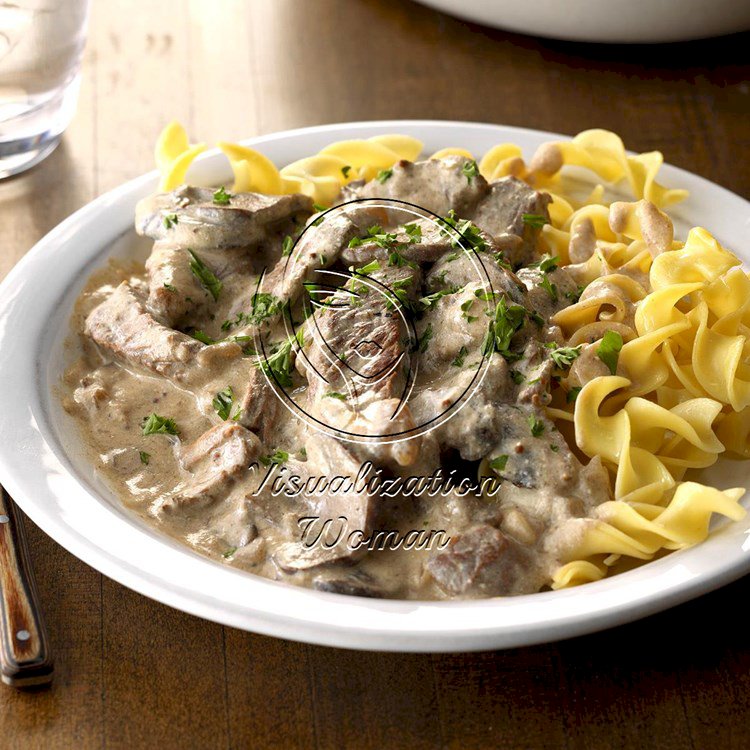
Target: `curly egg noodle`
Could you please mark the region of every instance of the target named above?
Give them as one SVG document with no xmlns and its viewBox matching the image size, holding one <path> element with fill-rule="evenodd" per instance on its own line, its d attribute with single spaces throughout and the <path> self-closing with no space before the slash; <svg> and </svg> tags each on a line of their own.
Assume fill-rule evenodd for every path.
<svg viewBox="0 0 750 750">
<path fill-rule="evenodd" d="M 746 514 L 739 502 L 745 489 L 720 490 L 684 479 L 687 470 L 707 468 L 722 454 L 750 458 L 750 281 L 738 258 L 724 248 L 704 228 L 692 228 L 685 242 L 675 241 L 672 222 L 662 210 L 688 196 L 686 191 L 663 187 L 655 179 L 663 160 L 659 151 L 629 156 L 616 133 L 590 129 L 567 141 L 543 144 L 527 164 L 518 145 L 506 143 L 495 146 L 478 161 L 479 172 L 489 181 L 512 175 L 551 195 L 550 219 L 541 232 L 541 250 L 556 257 L 583 290 L 578 300 L 551 318 L 568 344 L 581 352 L 570 368 L 558 370 L 548 415 L 584 456 L 597 457 L 612 471 L 614 499 L 597 506 L 594 519 L 579 519 L 580 533 L 563 553 L 564 564 L 554 573 L 554 589 L 601 579 L 621 557 L 649 560 L 661 551 L 684 548 L 705 540 L 713 513 L 739 520 Z M 370 180 L 402 159 L 413 161 L 421 155 L 424 144 L 407 135 L 382 135 L 367 139 L 340 141 L 280 169 L 252 148 L 220 142 L 234 172 L 233 192 L 304 193 L 324 207 L 333 204 L 345 184 L 358 179 Z M 171 190 L 183 183 L 191 162 L 206 146 L 190 144 L 184 128 L 173 122 L 160 134 L 155 157 L 162 176 L 160 190 Z M 607 201 L 603 183 L 581 197 L 580 169 L 592 173 L 609 186 L 628 187 L 636 202 Z M 609 368 L 597 354 L 606 335 L 618 334 L 623 346 Z M 445 148 L 430 158 L 458 155 L 474 158 L 465 148 Z"/>
</svg>

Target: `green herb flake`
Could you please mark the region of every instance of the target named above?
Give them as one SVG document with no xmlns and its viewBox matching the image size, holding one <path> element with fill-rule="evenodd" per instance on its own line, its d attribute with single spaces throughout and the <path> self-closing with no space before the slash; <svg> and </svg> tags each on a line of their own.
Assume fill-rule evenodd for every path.
<svg viewBox="0 0 750 750">
<path fill-rule="evenodd" d="M 169 230 L 178 224 L 179 219 L 176 213 L 171 213 L 165 215 L 163 219 L 163 224 L 165 228 Z"/>
<path fill-rule="evenodd" d="M 393 170 L 389 168 L 390 169 L 384 169 L 379 171 L 375 178 L 379 183 L 383 184 L 393 175 Z"/>
<path fill-rule="evenodd" d="M 282 257 L 286 257 L 290 256 L 293 248 L 294 242 L 291 236 L 287 235 L 284 239 L 282 243 Z"/>
<path fill-rule="evenodd" d="M 570 367 L 575 359 L 577 359 L 580 355 L 583 345 L 579 345 L 575 347 L 562 347 L 553 349 L 550 353 L 550 357 L 557 368 L 562 369 L 566 369 Z"/>
<path fill-rule="evenodd" d="M 522 216 L 523 223 L 534 228 L 538 229 L 549 223 L 547 217 L 541 214 L 529 213 L 524 213 Z"/>
<path fill-rule="evenodd" d="M 346 395 L 339 392 L 329 392 L 324 394 L 324 398 L 332 398 L 343 401 L 347 399 Z"/>
<path fill-rule="evenodd" d="M 451 286 L 451 287 L 438 291 L 424 297 L 420 298 L 419 303 L 423 309 L 428 309 L 435 306 L 438 301 L 443 297 L 455 294 L 462 291 L 463 287 Z"/>
<path fill-rule="evenodd" d="M 421 241 L 422 237 L 422 230 L 421 226 L 415 223 L 404 224 L 403 228 L 405 232 L 409 238 L 409 244 L 413 244 Z"/>
<path fill-rule="evenodd" d="M 139 455 L 141 463 L 144 465 L 148 466 L 149 464 L 151 455 L 148 452 L 144 451 L 139 451 Z"/>
<path fill-rule="evenodd" d="M 206 345 L 212 345 L 218 342 L 200 330 L 196 330 L 190 335 L 195 339 Z"/>
<path fill-rule="evenodd" d="M 234 395 L 232 387 L 228 386 L 223 390 L 218 392 L 212 401 L 213 408 L 221 419 L 225 421 L 229 419 L 234 401 Z"/>
<path fill-rule="evenodd" d="M 389 254 L 388 261 L 388 265 L 394 267 L 405 267 L 418 268 L 418 264 L 405 258 L 402 254 L 395 250 Z"/>
<path fill-rule="evenodd" d="M 550 448 L 552 452 L 557 453 L 559 452 L 559 446 L 556 444 L 550 444 Z"/>
<path fill-rule="evenodd" d="M 222 555 L 223 558 L 228 559 L 232 557 L 236 552 L 238 548 L 236 547 L 231 547 L 225 551 Z"/>
<path fill-rule="evenodd" d="M 377 271 L 381 268 L 379 263 L 377 259 L 371 261 L 365 265 L 361 267 L 356 269 L 352 269 L 355 274 L 362 276 L 367 276 Z"/>
<path fill-rule="evenodd" d="M 276 450 L 273 454 L 262 456 L 259 459 L 264 466 L 279 465 L 285 463 L 289 457 L 289 453 L 281 450 Z"/>
<path fill-rule="evenodd" d="M 422 353 L 426 352 L 430 341 L 433 337 L 434 333 L 431 323 L 428 324 L 418 342 L 418 351 Z"/>
<path fill-rule="evenodd" d="M 160 416 L 155 413 L 151 413 L 148 417 L 144 418 L 142 425 L 142 435 L 147 436 L 154 434 L 161 434 L 178 435 L 180 431 L 173 419 Z"/>
<path fill-rule="evenodd" d="M 487 357 L 494 351 L 498 352 L 509 361 L 516 359 L 520 356 L 510 351 L 510 344 L 513 336 L 522 326 L 527 313 L 526 309 L 520 305 L 508 304 L 504 295 L 497 304 L 482 345 L 482 354 Z"/>
<path fill-rule="evenodd" d="M 192 250 L 188 250 L 191 257 L 190 268 L 191 271 L 201 284 L 211 295 L 216 302 L 218 300 L 223 284 L 210 269 Z"/>
<path fill-rule="evenodd" d="M 519 371 L 511 369 L 510 372 L 510 376 L 514 383 L 518 385 L 522 384 L 525 380 L 525 375 Z"/>
<path fill-rule="evenodd" d="M 251 302 L 252 313 L 248 316 L 244 316 L 247 321 L 255 324 L 259 324 L 279 313 L 282 307 L 282 302 L 269 293 L 263 292 L 256 292 L 253 296 Z"/>
<path fill-rule="evenodd" d="M 616 374 L 619 355 L 623 345 L 623 340 L 621 335 L 614 331 L 607 331 L 603 337 L 601 342 L 596 351 L 597 356 L 608 368 L 612 375 Z"/>
<path fill-rule="evenodd" d="M 163 287 L 169 291 L 175 293 L 177 292 L 177 288 L 173 285 L 168 283 L 163 283 Z"/>
<path fill-rule="evenodd" d="M 584 286 L 579 286 L 574 290 L 565 292 L 564 296 L 573 304 L 578 302 L 584 290 Z"/>
<path fill-rule="evenodd" d="M 452 362 L 452 366 L 459 367 L 463 367 L 468 351 L 466 347 L 462 346 L 459 351 L 457 355 Z"/>
<path fill-rule="evenodd" d="M 540 437 L 544 433 L 545 429 L 545 424 L 533 414 L 528 416 L 528 421 L 532 436 L 536 438 Z"/>
<path fill-rule="evenodd" d="M 558 300 L 558 293 L 557 286 L 551 282 L 549 278 L 545 275 L 538 285 L 545 290 L 554 303 Z"/>
<path fill-rule="evenodd" d="M 495 472 L 499 473 L 503 471 L 506 467 L 509 457 L 508 455 L 504 454 L 492 459 L 489 463 L 489 465 Z"/>
<path fill-rule="evenodd" d="M 349 172 L 350 172 L 352 168 L 350 165 L 346 165 L 341 168 L 341 170 L 342 174 L 345 179 L 348 179 Z"/>
<path fill-rule="evenodd" d="M 477 164 L 475 160 L 471 160 L 464 163 L 462 169 L 462 173 L 466 176 L 469 183 L 471 183 L 473 179 L 479 175 L 479 169 Z"/>
<path fill-rule="evenodd" d="M 230 204 L 231 199 L 233 196 L 227 192 L 223 185 L 213 193 L 213 204 L 225 206 Z"/>
<path fill-rule="evenodd" d="M 566 403 L 573 403 L 577 400 L 578 395 L 582 389 L 581 387 L 571 387 L 566 396 Z"/>
</svg>

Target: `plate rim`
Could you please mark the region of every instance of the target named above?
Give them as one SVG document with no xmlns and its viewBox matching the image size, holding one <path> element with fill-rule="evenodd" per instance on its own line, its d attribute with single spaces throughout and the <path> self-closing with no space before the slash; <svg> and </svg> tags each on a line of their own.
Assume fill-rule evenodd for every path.
<svg viewBox="0 0 750 750">
<path fill-rule="evenodd" d="M 183 558 L 186 553 L 204 565 L 208 563 L 254 584 L 245 588 L 276 598 L 298 602 L 303 607 L 311 602 L 330 602 L 325 608 L 346 615 L 379 612 L 382 619 L 395 621 L 387 627 L 369 628 L 360 623 L 359 628 L 330 618 L 319 623 L 299 615 L 283 614 L 256 606 L 249 611 L 231 612 L 223 605 L 224 600 L 205 596 L 198 602 L 195 594 L 173 588 L 165 577 L 139 569 L 135 573 L 104 548 L 44 510 L 43 503 L 30 496 L 28 476 L 17 478 L 11 466 L 15 448 L 8 440 L 0 442 L 0 480 L 24 512 L 45 532 L 67 550 L 103 574 L 148 597 L 206 619 L 255 632 L 317 644 L 388 651 L 461 651 L 529 645 L 589 633 L 647 616 L 724 585 L 750 571 L 750 554 L 739 554 L 722 561 L 710 575 L 689 576 L 677 585 L 629 599 L 589 608 L 584 619 L 580 611 L 558 616 L 550 622 L 534 618 L 514 630 L 499 623 L 482 627 L 407 629 L 395 622 L 407 612 L 418 612 L 423 621 L 443 611 L 450 621 L 453 610 L 466 610 L 467 621 L 473 612 L 544 607 L 546 602 L 592 597 L 632 574 L 626 573 L 580 588 L 504 599 L 440 602 L 419 602 L 403 600 L 375 601 L 306 589 L 271 581 L 220 565 L 186 548 L 175 549 Z M 155 182 L 158 173 L 154 170 L 122 184 L 91 201 L 53 228 L 15 265 L 0 286 L 0 329 L 8 322 L 15 290 L 40 256 L 54 252 L 58 243 L 69 242 L 108 207 L 121 203 L 126 196 Z M 286 130 L 240 141 L 257 147 L 294 138 L 328 133 L 350 138 L 359 130 L 433 129 L 496 132 L 499 138 L 544 139 L 566 139 L 572 136 L 531 129 L 485 123 L 444 120 L 381 120 L 336 123 Z M 665 163 L 662 176 L 707 190 L 733 202 L 740 201 L 746 217 L 750 214 L 750 201 L 700 176 Z M 10 367 L 0 365 L 0 390 L 7 399 Z M 112 235 L 89 260 L 89 264 L 101 260 L 114 239 Z M 42 377 L 31 387 L 44 404 L 46 380 Z M 220 152 L 216 148 L 201 156 L 199 163 L 216 161 Z M 65 296 L 75 279 L 77 266 L 69 272 Z M 164 534 L 154 542 L 178 544 Z M 678 562 L 681 551 L 664 558 Z M 108 499 L 98 496 L 99 504 L 109 507 Z M 654 561 L 636 570 L 644 570 L 662 561 Z M 32 347 L 35 367 L 39 352 Z M 47 443 L 42 430 L 39 437 Z"/>
</svg>

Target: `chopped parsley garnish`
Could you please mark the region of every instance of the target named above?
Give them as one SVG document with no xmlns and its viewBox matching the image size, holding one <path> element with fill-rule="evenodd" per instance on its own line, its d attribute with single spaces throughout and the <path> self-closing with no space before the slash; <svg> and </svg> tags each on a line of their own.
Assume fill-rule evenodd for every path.
<svg viewBox="0 0 750 750">
<path fill-rule="evenodd" d="M 579 286 L 574 290 L 565 292 L 564 295 L 573 305 L 578 302 L 584 290 L 584 286 Z"/>
<path fill-rule="evenodd" d="M 480 252 L 487 249 L 487 244 L 482 235 L 478 227 L 468 220 L 459 220 L 456 214 L 452 209 L 447 216 L 440 221 L 456 231 L 460 235 L 460 239 L 453 237 L 451 240 L 451 247 L 458 249 L 464 249 L 467 244 L 468 248 Z M 462 238 L 466 245 L 460 243 Z"/>
<path fill-rule="evenodd" d="M 573 403 L 577 400 L 578 395 L 582 389 L 581 387 L 571 387 L 567 394 L 566 399 L 566 403 Z"/>
<path fill-rule="evenodd" d="M 191 257 L 190 268 L 191 271 L 201 284 L 211 295 L 216 302 L 223 286 L 222 283 L 209 268 L 192 250 L 188 250 Z"/>
<path fill-rule="evenodd" d="M 570 367 L 574 360 L 580 355 L 583 345 L 579 345 L 575 347 L 562 347 L 553 349 L 550 353 L 550 357 L 557 368 L 564 369 Z"/>
<path fill-rule="evenodd" d="M 347 165 L 343 167 L 342 166 L 341 171 L 345 179 L 348 178 L 349 172 L 350 172 L 352 168 L 350 165 Z"/>
<path fill-rule="evenodd" d="M 517 370 L 510 370 L 510 376 L 514 383 L 518 385 L 522 384 L 524 382 L 525 378 L 524 374 Z"/>
<path fill-rule="evenodd" d="M 173 285 L 168 283 L 164 283 L 163 286 L 166 289 L 171 292 L 177 292 L 177 288 Z"/>
<path fill-rule="evenodd" d="M 353 273 L 362 276 L 366 276 L 377 271 L 381 268 L 378 260 L 376 259 L 371 261 L 365 265 L 361 267 L 356 269 L 352 269 Z"/>
<path fill-rule="evenodd" d="M 418 268 L 418 264 L 415 262 L 409 260 L 399 253 L 399 252 L 395 250 L 389 254 L 388 261 L 388 266 Z"/>
<path fill-rule="evenodd" d="M 488 356 L 497 351 L 508 360 L 512 361 L 519 358 L 509 349 L 512 336 L 522 327 L 527 311 L 523 306 L 513 304 L 508 305 L 504 295 L 497 304 L 493 318 L 489 325 L 488 330 L 482 345 L 482 355 Z"/>
<path fill-rule="evenodd" d="M 432 338 L 434 333 L 432 326 L 429 322 L 421 337 L 419 338 L 417 347 L 419 352 L 423 353 L 428 349 L 429 342 Z"/>
<path fill-rule="evenodd" d="M 343 401 L 347 399 L 346 395 L 339 392 L 329 392 L 325 394 L 324 393 L 324 398 L 334 398 L 338 400 L 342 400 Z"/>
<path fill-rule="evenodd" d="M 479 169 L 477 164 L 475 160 L 471 160 L 463 164 L 462 171 L 465 176 L 466 176 L 469 183 L 471 183 L 472 179 L 479 175 Z"/>
<path fill-rule="evenodd" d="M 470 323 L 477 319 L 478 316 L 474 316 L 469 314 L 469 312 L 473 306 L 475 299 L 471 297 L 463 301 L 460 306 L 462 312 L 460 316 L 465 318 Z"/>
<path fill-rule="evenodd" d="M 556 444 L 552 443 L 551 445 L 550 443 L 550 450 L 555 453 L 559 452 L 559 446 Z"/>
<path fill-rule="evenodd" d="M 142 421 L 142 434 L 146 436 L 154 434 L 160 434 L 179 435 L 179 429 L 173 419 L 160 416 L 155 413 L 152 413 Z"/>
<path fill-rule="evenodd" d="M 234 402 L 234 394 L 231 386 L 227 386 L 224 390 L 218 392 L 212 401 L 213 408 L 221 419 L 225 421 L 229 419 Z M 238 408 L 236 413 L 231 419 L 238 420 L 242 411 Z"/>
<path fill-rule="evenodd" d="M 372 242 L 385 249 L 390 250 L 394 248 L 397 244 L 397 234 L 393 233 L 383 232 L 381 225 L 374 225 L 368 228 L 367 233 L 364 237 L 355 237 L 350 240 L 348 244 L 350 248 L 358 247 L 367 242 Z"/>
<path fill-rule="evenodd" d="M 421 226 L 415 223 L 404 224 L 403 228 L 405 232 L 409 238 L 409 244 L 413 244 L 419 242 L 422 238 L 422 230 Z"/>
<path fill-rule="evenodd" d="M 292 379 L 293 363 L 292 354 L 295 337 L 291 337 L 283 343 L 265 359 L 260 361 L 258 365 L 266 375 L 273 379 L 282 387 L 290 387 L 293 383 Z M 301 346 L 304 345 L 298 333 L 297 341 Z"/>
<path fill-rule="evenodd" d="M 612 375 L 616 374 L 619 355 L 623 345 L 623 340 L 621 335 L 614 331 L 607 331 L 604 335 L 600 344 L 596 351 L 597 356 L 609 369 Z"/>
<path fill-rule="evenodd" d="M 545 427 L 544 423 L 533 414 L 528 417 L 528 421 L 530 428 L 532 436 L 536 438 L 540 437 L 544 433 Z"/>
<path fill-rule="evenodd" d="M 287 235 L 284 239 L 282 243 L 282 257 L 286 257 L 290 256 L 293 248 L 294 242 L 291 236 Z"/>
<path fill-rule="evenodd" d="M 506 467 L 509 457 L 508 455 L 504 454 L 493 459 L 489 462 L 489 466 L 497 473 L 502 472 Z"/>
<path fill-rule="evenodd" d="M 546 291 L 552 300 L 553 301 L 558 301 L 558 295 L 557 286 L 551 282 L 549 278 L 545 275 L 540 282 L 539 286 Z"/>
<path fill-rule="evenodd" d="M 433 307 L 440 298 L 460 292 L 463 287 L 455 286 L 451 286 L 451 287 L 435 292 L 419 299 L 419 304 L 425 309 Z"/>
<path fill-rule="evenodd" d="M 548 218 L 541 214 L 528 213 L 524 213 L 522 216 L 523 223 L 528 225 L 534 228 L 540 228 L 548 223 Z"/>
<path fill-rule="evenodd" d="M 327 210 L 327 207 L 321 204 L 315 203 L 313 203 L 313 209 L 317 212 L 323 212 Z"/>
<path fill-rule="evenodd" d="M 200 330 L 196 330 L 190 335 L 195 339 L 206 345 L 212 345 L 216 343 L 216 341 Z"/>
<path fill-rule="evenodd" d="M 228 559 L 232 557 L 236 552 L 238 548 L 236 547 L 231 547 L 225 551 L 222 555 L 223 558 Z"/>
<path fill-rule="evenodd" d="M 281 310 L 282 305 L 281 301 L 269 293 L 263 292 L 256 292 L 253 296 L 251 302 L 252 314 L 244 317 L 250 322 L 258 324 L 275 315 Z"/>
<path fill-rule="evenodd" d="M 224 186 L 222 186 L 213 193 L 213 203 L 217 205 L 229 205 L 232 195 L 226 191 Z"/>
<path fill-rule="evenodd" d="M 557 269 L 559 262 L 559 256 L 552 256 L 547 254 L 542 259 L 542 260 L 536 263 L 529 264 L 529 267 L 535 267 L 545 274 L 553 271 Z"/>
<path fill-rule="evenodd" d="M 457 355 L 452 362 L 452 366 L 459 367 L 463 367 L 468 351 L 466 347 L 462 346 L 459 351 Z"/>
<path fill-rule="evenodd" d="M 533 321 L 537 326 L 542 327 L 545 323 L 544 318 L 540 314 L 535 311 L 529 311 L 528 314 L 529 319 Z"/>
<path fill-rule="evenodd" d="M 259 459 L 264 466 L 277 465 L 285 463 L 289 457 L 289 453 L 282 450 L 276 450 L 273 454 L 262 456 Z"/>
<path fill-rule="evenodd" d="M 384 169 L 379 171 L 375 178 L 379 183 L 383 184 L 393 175 L 393 170 L 389 168 L 390 169 Z"/>
<path fill-rule="evenodd" d="M 178 217 L 176 213 L 165 214 L 163 221 L 164 226 L 166 229 L 170 229 L 176 225 L 179 221 Z"/>
<path fill-rule="evenodd" d="M 146 466 L 149 465 L 150 460 L 150 456 L 151 457 L 149 453 L 145 451 L 139 451 L 139 455 L 141 463 Z"/>
</svg>

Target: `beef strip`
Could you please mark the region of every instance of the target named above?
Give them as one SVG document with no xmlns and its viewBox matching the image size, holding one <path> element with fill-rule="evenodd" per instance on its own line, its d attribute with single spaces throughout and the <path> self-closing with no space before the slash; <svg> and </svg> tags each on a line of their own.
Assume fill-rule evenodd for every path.
<svg viewBox="0 0 750 750">
<path fill-rule="evenodd" d="M 529 551 L 494 527 L 485 524 L 475 526 L 454 537 L 449 547 L 434 554 L 427 563 L 427 570 L 439 586 L 450 595 L 474 598 L 525 593 L 532 593 L 538 589 L 538 582 L 524 575 L 529 567 L 530 559 Z"/>
<path fill-rule="evenodd" d="M 450 210 L 454 210 L 460 217 L 470 217 L 481 199 L 488 194 L 489 188 L 485 179 L 480 175 L 469 178 L 462 170 L 469 161 L 463 157 L 452 156 L 441 159 L 432 159 L 418 162 L 400 161 L 393 166 L 391 176 L 384 181 L 375 179 L 365 184 L 352 183 L 343 191 L 344 198 L 384 198 L 407 201 L 442 217 L 446 216 Z"/>
<path fill-rule="evenodd" d="M 269 231 L 276 231 L 284 224 L 294 225 L 294 220 L 301 222 L 313 212 L 312 198 L 300 194 L 273 196 L 254 193 L 240 193 L 232 195 L 228 205 L 217 205 L 213 199 L 214 189 L 183 185 L 168 193 L 155 194 L 140 201 L 136 208 L 136 229 L 138 233 L 159 241 L 190 248 L 196 251 L 240 247 L 250 247 L 265 241 Z M 164 221 L 173 214 L 176 220 Z"/>
<path fill-rule="evenodd" d="M 341 518 L 345 519 L 345 532 L 338 541 L 332 540 L 329 545 L 311 544 L 304 539 L 279 545 L 275 553 L 275 559 L 282 569 L 291 571 L 312 568 L 339 560 L 360 558 L 364 553 L 363 549 L 353 549 L 347 544 L 349 532 L 360 531 L 365 538 L 370 534 L 374 518 L 376 496 L 367 490 L 359 491 L 355 489 L 341 488 L 337 492 L 332 488 L 321 496 L 303 495 L 309 512 L 298 512 L 299 517 L 306 515 L 317 518 L 322 527 L 326 521 L 338 522 Z M 336 477 L 355 479 L 362 463 L 354 457 L 349 446 L 332 437 L 320 434 L 307 445 L 307 462 L 295 464 L 295 472 L 303 478 L 312 477 L 332 479 Z"/>
<path fill-rule="evenodd" d="M 147 305 L 150 312 L 161 322 L 169 327 L 174 328 L 183 323 L 189 315 L 197 316 L 204 312 L 210 296 L 190 268 L 191 257 L 187 249 L 165 242 L 157 242 L 146 262 L 146 268 L 149 278 L 149 295 Z"/>
<path fill-rule="evenodd" d="M 160 507 L 162 512 L 184 511 L 191 508 L 202 508 L 227 495 L 236 481 L 249 471 L 251 463 L 257 459 L 261 452 L 261 443 L 255 435 L 236 423 L 225 422 L 208 430 L 193 443 L 182 448 L 181 453 L 181 462 L 184 469 L 191 473 L 191 478 L 164 500 Z"/>
<path fill-rule="evenodd" d="M 549 218 L 547 207 L 551 199 L 548 194 L 535 191 L 524 182 L 514 177 L 508 177 L 490 184 L 488 193 L 477 206 L 476 210 L 469 218 L 481 228 L 498 238 L 508 235 L 514 235 L 522 238 L 522 244 L 516 249 L 509 253 L 508 260 L 515 265 L 526 264 L 535 260 L 538 255 L 536 244 L 540 229 L 534 222 L 528 223 L 523 220 L 524 213 L 544 217 L 548 222 Z"/>
<path fill-rule="evenodd" d="M 452 234 L 435 220 L 428 218 L 421 218 L 406 222 L 417 227 L 420 233 L 416 237 L 407 233 L 402 224 L 394 229 L 382 230 L 396 235 L 390 246 L 385 248 L 380 244 L 365 237 L 363 243 L 353 247 L 345 246 L 341 254 L 342 261 L 348 264 L 361 265 L 377 258 L 388 258 L 393 251 L 397 251 L 402 258 L 411 263 L 433 263 L 440 257 L 451 250 Z"/>
<path fill-rule="evenodd" d="M 130 366 L 166 377 L 176 383 L 185 383 L 189 378 L 192 362 L 205 346 L 191 337 L 166 327 L 157 321 L 146 311 L 144 302 L 138 292 L 125 281 L 107 299 L 92 310 L 85 322 L 85 332 L 103 351 Z"/>
</svg>

